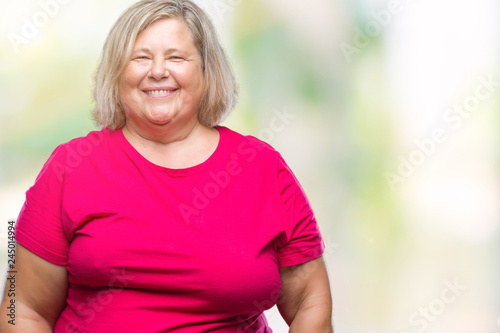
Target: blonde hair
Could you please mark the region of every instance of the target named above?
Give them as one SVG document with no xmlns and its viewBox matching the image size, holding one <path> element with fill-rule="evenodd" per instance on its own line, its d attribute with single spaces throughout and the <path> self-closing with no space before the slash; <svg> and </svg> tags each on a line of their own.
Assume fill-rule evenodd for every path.
<svg viewBox="0 0 500 333">
<path fill-rule="evenodd" d="M 238 95 L 238 91 L 232 68 L 223 48 L 220 43 L 215 29 L 208 16 L 203 10 L 190 0 L 144 0 L 136 3 L 123 12 L 110 31 L 103 48 L 102 58 L 94 80 L 94 98 L 96 106 L 92 113 L 96 125 L 114 130 L 123 127 L 125 123 L 125 113 L 121 105 L 118 85 L 121 75 L 129 60 L 136 40 L 140 33 L 158 20 L 168 18 L 175 18 L 183 20 L 189 28 L 195 45 L 200 54 L 203 72 L 204 87 L 198 113 L 198 119 L 201 124 L 208 127 L 213 127 L 223 120 L 234 107 Z"/>
</svg>

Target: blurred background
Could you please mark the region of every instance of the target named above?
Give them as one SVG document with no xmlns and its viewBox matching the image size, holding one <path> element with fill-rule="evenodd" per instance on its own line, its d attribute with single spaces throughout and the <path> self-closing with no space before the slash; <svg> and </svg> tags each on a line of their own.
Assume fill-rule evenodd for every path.
<svg viewBox="0 0 500 333">
<path fill-rule="evenodd" d="M 240 103 L 222 125 L 264 139 L 281 152 L 307 192 L 326 242 L 326 258 L 333 292 L 335 333 L 500 333 L 499 197 L 500 157 L 499 113 L 500 99 L 500 3 L 496 0 L 385 1 L 371 0 L 200 0 L 195 1 L 209 12 L 232 60 L 241 89 Z M 32 185 L 44 162 L 57 145 L 95 129 L 88 113 L 92 108 L 92 80 L 108 30 L 131 0 L 27 0 L 3 4 L 0 19 L 0 270 L 5 273 L 7 261 L 7 220 L 16 218 L 24 201 L 24 192 Z M 289 331 L 275 307 L 265 313 L 274 332 Z"/>
</svg>

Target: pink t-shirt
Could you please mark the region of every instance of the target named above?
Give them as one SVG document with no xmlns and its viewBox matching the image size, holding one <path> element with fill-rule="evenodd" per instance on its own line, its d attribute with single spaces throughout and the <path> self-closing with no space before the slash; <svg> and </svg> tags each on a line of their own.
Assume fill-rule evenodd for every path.
<svg viewBox="0 0 500 333">
<path fill-rule="evenodd" d="M 132 147 L 120 130 L 112 131 L 105 129 L 71 141 L 56 148 L 27 194 L 25 202 L 17 222 L 16 240 L 35 254 L 55 264 L 67 266 L 69 287 L 66 305 L 56 323 L 54 333 L 67 332 L 177 332 L 181 333 L 220 332 L 272 332 L 262 312 L 276 304 L 281 285 L 278 268 L 303 263 L 319 257 L 323 252 L 324 246 L 313 212 L 300 185 L 278 152 L 256 138 L 239 134 L 219 125 L 220 141 L 215 151 L 204 163 L 184 169 L 169 169 L 151 163 Z"/>
</svg>

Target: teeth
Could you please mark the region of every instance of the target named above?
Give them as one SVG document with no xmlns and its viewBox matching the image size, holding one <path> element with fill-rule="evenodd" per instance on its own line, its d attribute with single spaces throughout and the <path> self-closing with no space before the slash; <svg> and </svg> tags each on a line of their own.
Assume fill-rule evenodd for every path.
<svg viewBox="0 0 500 333">
<path fill-rule="evenodd" d="M 147 91 L 147 94 L 154 95 L 166 94 L 171 92 L 174 90 L 153 90 L 151 91 Z"/>
</svg>

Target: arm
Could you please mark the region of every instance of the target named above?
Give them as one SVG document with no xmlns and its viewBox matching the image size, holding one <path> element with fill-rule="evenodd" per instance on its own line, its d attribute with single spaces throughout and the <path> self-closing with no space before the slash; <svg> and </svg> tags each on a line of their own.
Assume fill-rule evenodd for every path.
<svg viewBox="0 0 500 333">
<path fill-rule="evenodd" d="M 327 333 L 333 333 L 332 320 L 332 301 L 328 277 L 326 267 L 323 258 L 320 257 L 311 261 L 298 265 L 288 267 L 280 268 L 280 274 L 282 287 L 278 301 L 278 309 L 284 319 L 290 327 L 290 333 L 302 333 L 306 332 Z"/>
<path fill-rule="evenodd" d="M 65 305 L 67 294 L 67 271 L 66 267 L 53 264 L 45 260 L 34 254 L 16 242 L 16 251 L 15 260 L 17 273 L 15 275 L 15 326 L 7 323 L 9 319 L 7 306 L 9 306 L 11 298 L 7 296 L 9 288 L 7 283 L 4 284 L 2 300 L 0 311 L 0 332 L 10 333 L 19 332 L 47 333 L 52 332 L 55 322 Z"/>
</svg>

